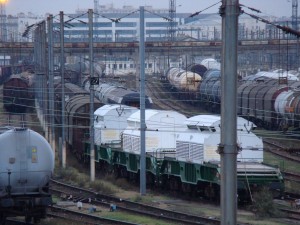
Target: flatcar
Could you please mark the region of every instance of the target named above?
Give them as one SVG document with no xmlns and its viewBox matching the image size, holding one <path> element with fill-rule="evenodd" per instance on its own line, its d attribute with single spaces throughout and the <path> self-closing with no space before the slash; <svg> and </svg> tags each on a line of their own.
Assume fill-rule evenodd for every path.
<svg viewBox="0 0 300 225">
<path fill-rule="evenodd" d="M 46 207 L 52 203 L 52 199 L 49 190 L 49 181 L 52 175 L 54 167 L 54 153 L 48 142 L 39 134 L 32 130 L 25 128 L 15 128 L 3 127 L 0 132 L 1 153 L 0 162 L 0 218 L 1 224 L 4 224 L 7 217 L 25 216 L 26 222 L 30 222 L 32 219 L 36 222 L 45 217 L 46 215 Z"/>
<path fill-rule="evenodd" d="M 23 73 L 11 75 L 4 83 L 3 86 L 3 101 L 4 107 L 8 112 L 17 113 L 25 113 L 30 106 L 33 106 L 34 98 L 33 86 L 33 82 L 34 74 L 26 72 L 23 72 Z"/>
<path fill-rule="evenodd" d="M 217 152 L 219 147 L 220 139 L 221 126 L 220 116 L 216 115 L 199 115 L 187 119 L 185 123 L 187 126 L 187 131 L 179 134 L 176 143 L 176 157 L 164 159 L 161 170 L 163 186 L 168 184 L 170 189 L 179 191 L 199 193 L 202 196 L 218 200 L 220 192 L 220 176 L 221 172 L 220 163 L 220 156 Z M 242 118 L 238 117 L 237 122 L 237 143 L 239 150 L 237 157 L 238 196 L 240 201 L 250 201 L 250 196 L 263 185 L 267 186 L 278 196 L 283 195 L 284 186 L 283 183 L 283 178 L 278 168 L 271 167 L 263 164 L 263 144 L 262 139 L 253 134 L 252 130 L 256 125 Z M 277 189 L 281 191 L 276 193 Z"/>
<path fill-rule="evenodd" d="M 188 193 L 212 199 L 218 199 L 220 192 L 220 156 L 216 153 L 220 142 L 220 116 L 204 115 L 187 118 L 183 115 L 174 111 L 154 110 L 145 110 L 146 134 L 146 179 L 147 185 L 163 188 L 170 190 Z M 116 176 L 127 178 L 135 182 L 139 182 L 140 156 L 140 111 L 133 112 L 130 116 L 117 113 L 116 109 L 125 113 L 119 105 L 101 107 L 95 113 L 95 126 L 96 140 L 96 161 L 101 170 L 106 171 L 112 170 Z M 283 178 L 279 169 L 263 164 L 263 147 L 262 140 L 252 133 L 254 124 L 242 118 L 238 118 L 237 128 L 238 132 L 238 145 L 239 149 L 237 169 L 239 201 L 249 201 L 251 194 L 263 186 L 267 186 L 278 196 L 283 195 Z M 120 118 L 123 122 L 127 117 L 127 126 L 118 126 Z M 89 144 L 87 141 L 85 151 L 89 157 Z M 106 137 L 100 135 L 103 130 L 108 132 Z M 110 113 L 105 109 L 113 109 Z"/>
</svg>

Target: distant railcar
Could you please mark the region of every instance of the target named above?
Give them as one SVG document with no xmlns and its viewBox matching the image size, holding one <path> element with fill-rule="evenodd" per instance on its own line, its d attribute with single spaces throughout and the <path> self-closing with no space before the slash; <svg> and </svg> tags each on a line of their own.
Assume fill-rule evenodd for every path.
<svg viewBox="0 0 300 225">
<path fill-rule="evenodd" d="M 85 94 L 76 94 L 67 99 L 65 105 L 65 115 L 66 127 L 65 131 L 66 137 L 65 136 L 67 145 L 76 156 L 83 161 L 85 153 L 83 152 L 85 148 L 85 142 L 90 139 L 89 135 L 90 123 L 90 107 L 91 105 L 90 100 L 90 96 Z M 103 105 L 96 99 L 94 99 L 94 108 L 98 108 Z"/>
<path fill-rule="evenodd" d="M 278 130 L 296 129 L 300 128 L 299 118 L 300 106 L 300 81 L 298 81 L 298 77 L 292 74 L 286 73 L 269 72 L 261 71 L 254 75 L 246 77 L 242 80 L 238 82 L 237 95 L 237 111 L 238 115 L 242 116 L 252 121 L 258 125 L 265 128 L 274 130 L 280 129 Z M 200 98 L 202 105 L 206 105 L 208 110 L 213 110 L 213 112 L 219 112 L 221 100 L 221 80 L 220 71 L 216 70 L 208 70 L 200 86 Z"/>
<path fill-rule="evenodd" d="M 106 83 L 101 83 L 98 85 L 94 85 L 94 92 L 95 96 L 101 103 L 106 104 L 120 104 L 135 107 L 140 107 L 140 93 L 136 91 L 120 86 L 115 85 Z M 148 108 L 152 108 L 153 103 L 151 98 L 147 96 L 145 96 L 145 107 Z M 90 91 L 90 82 L 88 77 L 84 82 L 83 84 L 85 90 Z"/>
<path fill-rule="evenodd" d="M 33 80 L 34 74 L 33 74 L 26 72 L 22 72 L 24 73 L 11 75 L 4 83 L 3 86 L 3 101 L 4 107 L 8 112 L 17 113 L 25 113 L 30 106 L 33 106 L 34 99 L 33 84 Z"/>
</svg>

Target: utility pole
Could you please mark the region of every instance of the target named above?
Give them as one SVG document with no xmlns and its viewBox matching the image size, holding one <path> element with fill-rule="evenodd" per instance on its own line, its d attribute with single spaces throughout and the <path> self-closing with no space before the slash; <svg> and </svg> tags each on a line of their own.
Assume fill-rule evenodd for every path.
<svg viewBox="0 0 300 225">
<path fill-rule="evenodd" d="M 45 78 L 46 52 L 46 40 L 44 40 L 45 36 L 45 22 L 43 21 L 39 23 L 35 29 L 34 34 L 34 53 L 36 77 L 35 95 L 37 100 L 36 102 L 37 104 L 37 113 L 42 125 L 43 130 L 45 131 L 45 118 L 46 112 L 44 111 L 45 105 L 45 94 L 43 90 L 45 90 Z M 45 132 L 45 137 L 47 134 L 47 132 Z"/>
<path fill-rule="evenodd" d="M 298 31 L 298 14 L 297 16 L 298 12 L 298 0 L 292 0 L 292 28 L 297 31 Z"/>
<path fill-rule="evenodd" d="M 145 122 L 145 44 L 144 35 L 145 31 L 144 22 L 144 7 L 140 5 L 140 40 L 139 45 L 140 77 L 140 146 L 141 150 L 140 159 L 140 194 L 145 196 L 146 192 L 146 163 L 145 142 L 145 131 L 146 127 Z"/>
<path fill-rule="evenodd" d="M 49 109 L 50 125 L 51 129 L 50 130 L 50 142 L 55 156 L 55 140 L 54 121 L 54 85 L 53 81 L 54 77 L 54 64 L 53 59 L 54 61 L 53 44 L 53 16 L 49 14 L 48 21 L 48 63 L 49 61 L 48 70 L 49 90 Z"/>
<path fill-rule="evenodd" d="M 46 57 L 47 59 L 46 40 L 46 22 L 44 21 L 40 24 L 41 30 L 41 37 L 39 40 L 41 43 L 42 48 L 41 57 L 42 75 L 43 73 L 42 80 L 42 89 L 40 90 L 42 93 L 42 105 L 43 123 L 43 127 L 45 132 L 45 136 L 48 137 L 49 137 L 47 122 L 48 114 L 47 116 L 48 110 L 48 94 L 46 90 L 47 90 L 47 81 L 46 77 L 47 71 L 46 73 L 47 67 L 47 62 Z"/>
<path fill-rule="evenodd" d="M 95 34 L 97 38 L 98 36 L 98 24 L 97 26 L 98 22 L 99 14 L 98 16 L 99 12 L 99 0 L 94 0 L 94 12 L 96 13 L 95 18 Z"/>
<path fill-rule="evenodd" d="M 220 9 L 220 14 L 222 17 L 222 49 L 221 78 L 221 88 L 222 92 L 221 107 L 221 142 L 219 148 L 219 152 L 221 156 L 221 225 L 235 225 L 237 221 L 237 155 L 238 151 L 237 140 L 237 111 L 236 107 L 237 99 L 237 48 L 238 26 L 238 18 L 240 11 L 239 0 L 222 0 L 222 5 Z"/>
<path fill-rule="evenodd" d="M 93 56 L 93 10 L 89 8 L 88 12 L 89 24 L 89 58 L 90 64 L 89 62 L 90 70 L 90 181 L 93 182 L 95 181 L 95 157 L 94 138 L 94 87 L 91 82 L 94 76 Z"/>
<path fill-rule="evenodd" d="M 61 116 L 61 123 L 62 121 L 61 127 L 62 125 L 61 130 L 62 134 L 61 135 L 61 142 L 60 146 L 61 158 L 62 168 L 65 168 L 66 166 L 66 155 L 65 136 L 65 77 L 64 75 L 65 71 L 64 52 L 64 14 L 61 10 L 60 13 L 60 48 L 61 52 L 60 52 L 61 72 L 61 111 L 62 109 Z"/>
</svg>

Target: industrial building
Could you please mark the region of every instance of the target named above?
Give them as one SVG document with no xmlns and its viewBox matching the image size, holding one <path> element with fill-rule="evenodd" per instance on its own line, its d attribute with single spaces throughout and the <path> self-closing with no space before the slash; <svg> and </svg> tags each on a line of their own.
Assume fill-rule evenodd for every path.
<svg viewBox="0 0 300 225">
<path fill-rule="evenodd" d="M 170 5 L 171 8 L 161 9 L 157 9 L 151 6 L 145 6 L 145 37 L 146 41 L 171 41 L 187 39 L 187 38 L 197 40 L 221 40 L 221 18 L 218 12 L 211 14 L 201 13 L 193 17 L 189 16 L 194 12 L 188 13 L 177 13 L 174 6 Z M 131 6 L 125 5 L 121 8 L 114 8 L 113 4 L 101 5 L 97 3 L 94 9 L 94 42 L 134 42 L 139 40 L 139 8 Z M 1 40 L 11 42 L 24 41 L 33 42 L 32 36 L 22 36 L 27 27 L 46 19 L 49 14 L 43 15 L 35 15 L 31 13 L 19 13 L 16 15 L 6 15 L 5 10 L 5 6 L 1 5 L 0 36 Z M 87 9 L 77 9 L 76 12 L 65 15 L 65 21 L 69 21 L 65 26 L 65 42 L 84 42 L 88 41 L 88 20 Z M 242 14 L 239 19 L 239 39 L 263 39 L 280 37 L 274 28 L 254 19 L 247 15 Z M 293 17 L 287 18 L 279 18 L 268 16 L 263 19 L 284 25 L 297 26 Z M 54 17 L 54 26 L 57 30 L 54 35 L 54 41 L 59 43 L 59 17 Z M 285 34 L 281 34 L 283 38 Z"/>
</svg>

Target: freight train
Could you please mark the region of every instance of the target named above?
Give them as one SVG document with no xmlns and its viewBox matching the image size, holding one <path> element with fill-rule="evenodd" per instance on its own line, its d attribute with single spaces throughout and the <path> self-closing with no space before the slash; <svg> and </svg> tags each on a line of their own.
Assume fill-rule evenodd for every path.
<svg viewBox="0 0 300 225">
<path fill-rule="evenodd" d="M 52 204 L 52 199 L 49 190 L 49 181 L 52 175 L 54 167 L 54 156 L 53 151 L 44 137 L 32 130 L 25 128 L 2 127 L 0 131 L 1 155 L 0 160 L 0 224 L 5 224 L 6 218 L 24 216 L 27 223 L 31 222 L 32 219 L 37 222 L 46 216 L 46 209 L 48 205 Z"/>
<path fill-rule="evenodd" d="M 220 156 L 216 153 L 220 140 L 220 116 L 205 115 L 188 118 L 181 114 L 173 111 L 165 111 L 146 109 L 146 155 L 147 185 L 200 196 L 211 199 L 218 199 L 220 194 Z M 103 102 L 96 100 L 94 119 L 95 147 L 96 151 L 95 158 L 97 167 L 103 171 L 112 172 L 118 177 L 124 177 L 133 181 L 139 182 L 140 142 L 140 112 L 135 104 L 127 105 L 122 104 L 121 92 L 118 96 L 121 101 L 109 102 L 102 97 Z M 238 140 L 237 147 L 241 150 L 238 155 L 237 173 L 238 179 L 238 192 L 240 201 L 249 201 L 251 194 L 256 191 L 262 186 L 266 185 L 279 195 L 283 195 L 284 183 L 283 178 L 278 168 L 273 167 L 263 164 L 263 149 L 262 140 L 253 134 L 251 130 L 256 125 L 239 117 L 238 122 Z M 89 162 L 90 149 L 89 138 L 90 119 L 89 114 L 89 99 L 84 91 L 80 89 L 79 94 L 68 95 L 70 98 L 64 98 L 66 102 L 66 138 L 67 146 L 80 161 Z M 107 90 L 115 89 L 114 85 Z"/>
<path fill-rule="evenodd" d="M 84 149 L 84 142 L 89 139 L 90 113 L 90 96 L 89 89 L 85 90 L 78 85 L 66 82 L 64 87 L 65 113 L 65 130 L 67 146 L 71 149 L 78 158 L 83 159 L 84 154 L 81 154 L 82 149 Z M 106 104 L 113 103 L 119 105 L 123 104 L 129 107 L 140 107 L 140 94 L 136 92 L 105 83 L 96 87 L 96 90 L 99 90 L 103 97 L 99 98 L 95 90 L 94 107 L 96 109 Z M 62 99 L 61 93 L 62 89 L 60 77 L 56 77 L 55 85 L 55 122 L 58 124 L 62 124 L 61 115 L 62 117 Z M 146 96 L 146 107 L 152 107 L 152 100 Z M 85 82 L 89 84 L 89 80 Z"/>
<path fill-rule="evenodd" d="M 299 79 L 296 75 L 286 72 L 278 70 L 272 72 L 262 71 L 242 79 L 239 77 L 238 82 L 237 99 L 238 115 L 252 121 L 259 126 L 267 129 L 276 130 L 300 129 L 300 90 L 300 84 Z M 195 73 L 193 82 L 190 82 L 193 87 L 198 87 L 195 89 L 189 88 L 189 96 L 193 96 L 195 99 L 187 98 L 190 102 L 192 100 L 213 113 L 220 113 L 221 93 L 221 77 L 220 64 L 212 59 L 205 59 L 199 64 L 194 64 L 187 68 Z M 165 75 L 170 84 L 180 95 L 187 91 L 185 83 L 187 79 L 183 76 L 181 82 L 177 81 L 175 86 L 175 80 L 181 77 L 182 69 L 176 69 L 176 73 L 170 76 L 170 71 L 175 71 L 173 67 Z M 201 83 L 196 81 L 201 79 Z"/>
<path fill-rule="evenodd" d="M 237 90 L 237 111 L 238 115 L 252 121 L 259 126 L 272 130 L 284 130 L 295 128 L 295 129 L 300 128 L 300 99 L 300 91 L 299 93 L 300 83 L 295 75 L 266 72 L 260 72 L 255 75 L 247 77 L 240 81 Z M 208 71 L 200 86 L 200 100 L 207 109 L 214 110 L 214 112 L 219 112 L 221 99 L 221 78 L 220 71 L 215 70 L 213 71 Z"/>
<path fill-rule="evenodd" d="M 145 147 L 146 155 L 146 180 L 148 186 L 162 188 L 171 191 L 195 195 L 217 200 L 219 199 L 221 178 L 220 157 L 217 153 L 220 141 L 220 116 L 214 115 L 200 115 L 189 118 L 175 111 L 170 111 L 147 109 L 145 113 L 146 133 Z M 96 152 L 95 157 L 97 166 L 102 171 L 112 172 L 118 177 L 124 177 L 132 181 L 139 182 L 140 164 L 140 111 L 136 108 L 123 105 L 105 105 L 95 110 L 94 117 L 95 148 Z M 249 201 L 251 195 L 261 187 L 266 185 L 278 196 L 283 195 L 284 185 L 283 178 L 278 168 L 273 167 L 263 164 L 263 144 L 261 139 L 252 133 L 252 129 L 256 128 L 254 124 L 242 118 L 238 118 L 237 131 L 238 142 L 237 147 L 239 147 L 237 169 L 239 201 Z M 85 139 L 85 148 L 75 154 L 83 161 L 89 162 L 90 148 L 89 141 Z"/>
<path fill-rule="evenodd" d="M 208 116 L 188 118 L 177 112 L 146 109 L 146 151 L 147 185 L 202 196 L 212 199 L 218 199 L 220 192 L 220 157 L 216 154 L 220 138 L 220 116 Z M 135 105 L 113 104 L 105 104 L 94 98 L 95 109 L 94 118 L 95 148 L 96 150 L 95 159 L 97 166 L 103 171 L 113 172 L 117 176 L 123 177 L 138 182 L 139 177 L 140 145 L 140 111 Z M 254 135 L 251 130 L 255 125 L 239 117 L 238 131 L 239 137 L 237 145 L 241 151 L 238 156 L 239 161 L 237 169 L 239 201 L 248 201 L 251 193 L 263 185 L 269 186 L 271 190 L 279 190 L 281 195 L 284 187 L 282 176 L 278 168 L 267 166 L 262 163 L 262 140 Z M 88 92 L 73 84 L 65 83 L 65 113 L 65 139 L 67 148 L 82 162 L 89 162 L 90 148 L 90 138 L 89 134 L 90 124 L 90 97 Z M 61 98 L 59 82 L 56 82 L 56 96 Z M 57 104 L 55 111 L 62 112 L 61 104 Z M 58 118 L 57 123 L 62 123 Z"/>
<path fill-rule="evenodd" d="M 220 116 L 205 115 L 189 118 L 175 111 L 168 111 L 147 109 L 145 113 L 146 125 L 146 155 L 147 185 L 159 188 L 202 196 L 211 199 L 218 199 L 220 192 L 220 156 L 216 153 L 220 140 Z M 124 177 L 134 182 L 139 182 L 140 152 L 140 110 L 135 105 L 113 104 L 104 104 L 95 98 L 94 127 L 96 153 L 95 158 L 97 167 L 102 171 L 112 172 L 118 177 Z M 238 141 L 237 146 L 241 150 L 238 155 L 239 162 L 237 169 L 239 201 L 248 201 L 253 191 L 257 191 L 262 185 L 268 185 L 271 190 L 279 190 L 279 195 L 283 194 L 284 184 L 283 178 L 278 168 L 271 167 L 263 164 L 263 147 L 262 140 L 253 134 L 251 130 L 256 126 L 242 118 L 238 118 Z M 65 136 L 68 149 L 82 162 L 90 162 L 90 138 L 89 134 L 90 124 L 90 100 L 87 91 L 79 88 L 75 85 L 66 83 L 65 112 Z M 61 112 L 61 105 L 57 105 L 56 111 Z M 58 84 L 57 89 L 59 97 L 60 88 Z"/>
</svg>

